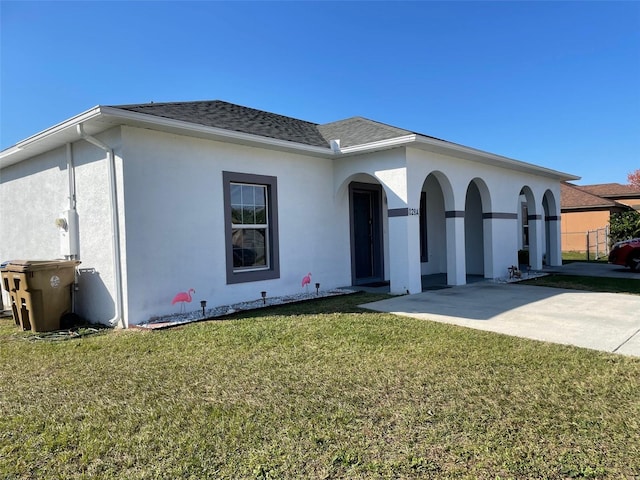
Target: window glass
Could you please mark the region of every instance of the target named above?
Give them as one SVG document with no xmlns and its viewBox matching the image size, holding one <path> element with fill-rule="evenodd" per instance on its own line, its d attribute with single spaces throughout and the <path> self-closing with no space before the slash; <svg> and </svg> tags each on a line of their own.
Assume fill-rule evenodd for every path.
<svg viewBox="0 0 640 480">
<path fill-rule="evenodd" d="M 223 172 L 224 194 L 227 280 L 228 284 L 279 278 L 278 226 L 277 215 L 277 177 L 229 172 Z"/>
</svg>

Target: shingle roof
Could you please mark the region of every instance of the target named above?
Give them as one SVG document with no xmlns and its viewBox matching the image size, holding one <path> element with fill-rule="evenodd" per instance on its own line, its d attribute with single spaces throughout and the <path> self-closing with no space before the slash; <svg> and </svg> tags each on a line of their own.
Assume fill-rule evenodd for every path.
<svg viewBox="0 0 640 480">
<path fill-rule="evenodd" d="M 620 206 L 615 202 L 592 194 L 585 191 L 580 187 L 567 182 L 561 182 L 561 208 L 564 209 L 591 208 L 611 208 Z"/>
<path fill-rule="evenodd" d="M 580 189 L 591 194 L 606 198 L 639 197 L 640 197 L 640 189 L 631 185 L 625 185 L 617 183 L 607 183 L 605 184 L 597 184 L 581 186 L 576 186 Z"/>
<path fill-rule="evenodd" d="M 314 123 L 217 100 L 209 101 L 158 103 L 112 106 L 114 108 L 223 129 L 309 145 L 330 148 L 330 141 L 339 139 L 341 147 L 360 145 L 405 136 L 413 132 L 360 117 L 354 117 L 321 125 Z"/>
<path fill-rule="evenodd" d="M 408 135 L 414 133 L 409 131 L 370 120 L 360 117 L 354 117 L 347 119 L 325 124 L 318 126 L 320 133 L 328 140 L 340 139 L 340 147 L 347 147 L 369 143 Z"/>
<path fill-rule="evenodd" d="M 218 128 L 315 146 L 329 147 L 328 142 L 318 131 L 317 124 L 255 109 L 217 100 L 213 101 L 179 102 L 171 103 L 156 103 L 114 106 L 119 109 L 178 120 Z"/>
</svg>

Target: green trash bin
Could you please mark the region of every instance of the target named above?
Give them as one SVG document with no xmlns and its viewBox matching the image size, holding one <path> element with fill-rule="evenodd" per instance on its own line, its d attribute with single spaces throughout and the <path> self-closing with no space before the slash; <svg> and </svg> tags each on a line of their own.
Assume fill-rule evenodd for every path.
<svg viewBox="0 0 640 480">
<path fill-rule="evenodd" d="M 36 332 L 45 332 L 59 330 L 61 318 L 72 310 L 70 286 L 74 283 L 75 275 L 75 268 L 82 262 L 75 260 L 48 260 L 44 261 L 14 260 L 4 264 L 1 273 L 4 288 L 10 293 L 14 320 L 24 330 L 32 330 Z"/>
</svg>

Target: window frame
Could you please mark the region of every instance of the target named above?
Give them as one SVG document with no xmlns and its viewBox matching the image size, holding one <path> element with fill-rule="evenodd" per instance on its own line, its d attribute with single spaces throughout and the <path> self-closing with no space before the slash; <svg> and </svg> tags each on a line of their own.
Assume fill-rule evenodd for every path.
<svg viewBox="0 0 640 480">
<path fill-rule="evenodd" d="M 429 263 L 428 235 L 427 230 L 428 223 L 427 216 L 427 192 L 421 191 L 420 199 L 419 216 L 420 252 L 420 259 L 422 263 Z"/>
<path fill-rule="evenodd" d="M 277 177 L 236 172 L 223 171 L 223 193 L 226 269 L 226 276 L 227 284 L 232 284 L 259 281 L 280 278 L 277 190 Z M 233 255 L 233 245 L 232 238 L 234 227 L 232 221 L 231 198 L 231 184 L 242 184 L 252 186 L 266 187 L 266 208 L 267 218 L 266 253 L 268 266 L 264 267 L 253 267 L 238 269 L 234 268 Z"/>
<path fill-rule="evenodd" d="M 529 224 L 528 203 L 526 202 L 521 202 L 522 228 L 522 249 L 528 249 L 530 241 L 529 236 Z"/>
</svg>

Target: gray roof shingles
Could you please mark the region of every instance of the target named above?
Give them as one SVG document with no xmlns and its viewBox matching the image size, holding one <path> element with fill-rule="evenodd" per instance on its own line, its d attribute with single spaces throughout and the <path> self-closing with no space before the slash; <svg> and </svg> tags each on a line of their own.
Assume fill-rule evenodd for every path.
<svg viewBox="0 0 640 480">
<path fill-rule="evenodd" d="M 319 132 L 316 124 L 251 108 L 216 100 L 209 101 L 163 103 L 156 103 L 116 106 L 111 107 L 124 110 L 178 120 L 228 130 L 315 146 L 328 147 L 328 143 Z"/>
<path fill-rule="evenodd" d="M 339 139 L 341 148 L 395 138 L 415 133 L 361 117 L 355 117 L 321 125 L 314 123 L 217 100 L 206 101 L 158 103 L 112 106 L 114 108 L 198 124 L 228 130 L 320 147 L 330 148 L 330 141 Z"/>
</svg>

